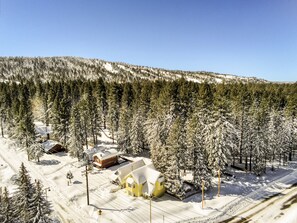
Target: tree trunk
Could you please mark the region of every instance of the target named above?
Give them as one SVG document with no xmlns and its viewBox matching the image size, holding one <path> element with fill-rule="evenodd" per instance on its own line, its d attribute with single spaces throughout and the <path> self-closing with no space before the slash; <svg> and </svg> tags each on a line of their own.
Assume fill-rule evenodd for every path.
<svg viewBox="0 0 297 223">
<path fill-rule="evenodd" d="M 3 117 L 1 114 L 1 132 L 2 138 L 4 138 L 4 134 L 3 121 Z"/>
<path fill-rule="evenodd" d="M 87 136 L 88 138 L 87 131 L 87 125 L 85 121 L 84 125 L 85 137 L 86 149 L 88 149 L 88 143 Z"/>
<path fill-rule="evenodd" d="M 249 171 L 252 171 L 252 146 L 250 146 L 250 152 L 249 156 L 250 154 L 249 161 Z"/>
</svg>

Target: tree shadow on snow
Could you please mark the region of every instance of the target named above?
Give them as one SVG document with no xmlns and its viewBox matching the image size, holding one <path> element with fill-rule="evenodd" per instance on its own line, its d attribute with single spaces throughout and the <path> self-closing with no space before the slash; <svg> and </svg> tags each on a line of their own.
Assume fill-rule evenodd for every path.
<svg viewBox="0 0 297 223">
<path fill-rule="evenodd" d="M 55 155 L 59 157 L 63 157 L 68 155 L 67 154 L 66 152 L 60 152 L 52 154 Z"/>
<path fill-rule="evenodd" d="M 39 162 L 36 163 L 39 165 L 57 165 L 61 162 L 60 161 L 52 159 L 53 160 L 42 160 Z"/>
<path fill-rule="evenodd" d="M 75 180 L 73 183 L 74 184 L 82 184 L 82 182 L 80 181 Z"/>
</svg>

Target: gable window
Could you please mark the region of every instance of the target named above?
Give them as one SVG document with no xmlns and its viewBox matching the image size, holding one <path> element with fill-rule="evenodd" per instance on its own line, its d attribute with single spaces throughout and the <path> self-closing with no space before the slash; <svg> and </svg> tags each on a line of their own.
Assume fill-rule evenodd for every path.
<svg viewBox="0 0 297 223">
<path fill-rule="evenodd" d="M 131 187 L 135 188 L 135 184 L 128 183 L 128 187 L 133 188 Z"/>
</svg>

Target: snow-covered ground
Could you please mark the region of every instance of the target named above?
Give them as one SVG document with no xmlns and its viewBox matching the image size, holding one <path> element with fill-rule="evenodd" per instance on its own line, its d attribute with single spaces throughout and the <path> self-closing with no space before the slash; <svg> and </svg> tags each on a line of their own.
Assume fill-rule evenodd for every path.
<svg viewBox="0 0 297 223">
<path fill-rule="evenodd" d="M 42 157 L 40 163 L 28 161 L 25 152 L 15 146 L 11 140 L 0 138 L 0 186 L 7 186 L 12 192 L 14 188 L 12 180 L 23 161 L 33 180 L 40 179 L 45 188 L 50 187 L 50 191 L 47 191 L 48 198 L 52 203 L 54 214 L 64 222 L 84 223 L 89 222 L 150 222 L 150 203 L 147 199 L 128 196 L 124 189 L 120 189 L 109 182 L 109 177 L 120 165 L 100 171 L 94 168 L 89 174 L 90 206 L 87 205 L 86 190 L 86 181 L 84 173 L 85 168 L 82 163 L 64 153 L 59 153 L 50 155 L 46 154 Z M 278 168 L 275 172 L 268 171 L 267 175 L 260 177 L 238 171 L 233 172 L 236 178 L 222 179 L 221 196 L 217 197 L 217 187 L 206 192 L 205 208 L 201 209 L 201 194 L 197 194 L 183 201 L 177 199 L 167 194 L 161 198 L 153 198 L 152 203 L 152 218 L 154 223 L 161 222 L 186 222 L 193 221 L 218 222 L 234 216 L 233 222 L 237 217 L 246 216 L 257 220 L 253 222 L 296 222 L 297 214 L 294 210 L 296 203 L 288 203 L 291 196 L 297 196 L 296 187 L 289 188 L 291 184 L 297 182 L 297 162 L 292 162 L 287 166 Z M 281 211 L 281 204 L 278 209 L 273 204 L 261 206 L 263 199 L 280 192 L 286 196 L 280 201 L 287 205 Z M 102 134 L 99 147 L 114 147 L 110 139 Z M 72 183 L 68 185 L 66 175 L 69 170 L 73 173 Z M 274 202 L 278 204 L 276 196 L 263 202 Z M 251 214 L 260 212 L 257 208 L 263 209 L 261 215 Z M 98 209 L 102 209 L 102 215 L 98 215 Z M 244 208 L 248 208 L 245 212 L 241 213 Z"/>
</svg>

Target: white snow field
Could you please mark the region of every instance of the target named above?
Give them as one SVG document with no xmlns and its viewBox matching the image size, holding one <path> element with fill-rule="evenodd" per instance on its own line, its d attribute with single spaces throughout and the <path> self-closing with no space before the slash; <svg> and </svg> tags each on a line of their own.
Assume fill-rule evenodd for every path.
<svg viewBox="0 0 297 223">
<path fill-rule="evenodd" d="M 0 138 L 0 187 L 7 186 L 12 193 L 14 189 L 12 178 L 17 173 L 22 161 L 24 163 L 32 179 L 40 179 L 45 188 L 49 187 L 51 191 L 47 191 L 48 199 L 52 202 L 53 213 L 61 222 L 78 223 L 117 222 L 121 223 L 140 222 L 150 222 L 150 201 L 141 197 L 131 197 L 125 191 L 110 183 L 109 177 L 120 165 L 103 170 L 93 169 L 89 174 L 90 206 L 87 205 L 86 190 L 86 182 L 84 172 L 85 168 L 82 163 L 64 153 L 59 153 L 50 155 L 46 154 L 42 157 L 40 163 L 33 161 L 27 161 L 26 153 L 18 147 L 10 139 Z M 273 172 L 268 171 L 267 175 L 260 177 L 238 171 L 233 172 L 236 178 L 222 179 L 221 196 L 217 197 L 216 181 L 212 189 L 206 192 L 205 208 L 201 209 L 201 194 L 197 194 L 183 201 L 177 199 L 167 194 L 161 198 L 153 198 L 152 203 L 152 222 L 156 223 L 171 222 L 218 222 L 226 220 L 226 222 L 236 222 L 246 218 L 252 222 L 297 222 L 296 202 L 297 188 L 290 186 L 297 182 L 297 162 L 291 162 L 288 166 L 280 167 Z M 100 146 L 105 147 L 116 147 L 103 133 Z M 68 171 L 72 171 L 74 178 L 69 186 L 66 177 Z M 98 215 L 98 209 L 102 209 L 102 214 Z"/>
</svg>

